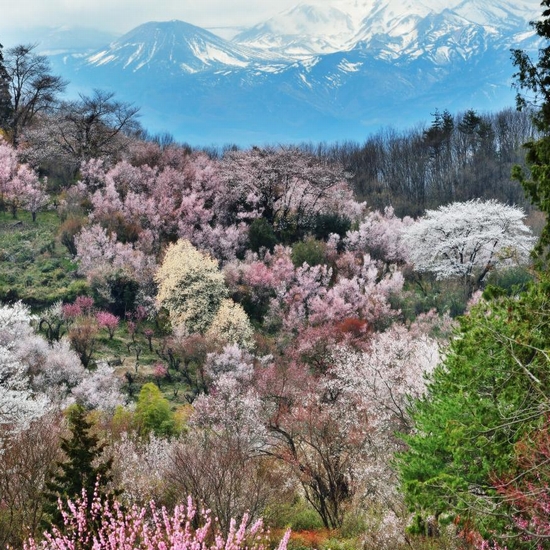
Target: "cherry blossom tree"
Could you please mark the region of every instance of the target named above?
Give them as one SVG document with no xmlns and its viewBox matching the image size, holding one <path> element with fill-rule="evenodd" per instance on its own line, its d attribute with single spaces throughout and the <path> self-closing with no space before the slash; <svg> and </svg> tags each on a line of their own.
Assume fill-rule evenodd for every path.
<svg viewBox="0 0 550 550">
<path fill-rule="evenodd" d="M 106 450 L 112 458 L 112 474 L 114 486 L 122 488 L 118 497 L 126 506 L 144 506 L 153 499 L 157 504 L 165 502 L 169 499 L 169 470 L 172 463 L 171 458 L 171 453 L 175 444 L 173 440 L 151 434 L 145 439 L 132 432 L 123 432 L 120 436 L 115 438 L 110 444 Z"/>
<path fill-rule="evenodd" d="M 450 204 L 434 210 L 428 210 L 423 218 L 407 228 L 404 237 L 408 250 L 409 258 L 416 270 L 432 272 L 438 279 L 453 277 L 461 278 L 467 287 L 469 294 L 481 286 L 486 276 L 491 270 L 507 266 L 527 263 L 535 242 L 530 230 L 523 222 L 525 215 L 520 208 L 508 206 L 493 200 L 485 201 L 473 200 L 467 202 Z"/>
<path fill-rule="evenodd" d="M 9 206 L 14 219 L 17 215 L 17 211 L 21 208 L 25 208 L 31 212 L 33 220 L 35 222 L 37 212 L 41 209 L 48 203 L 49 197 L 45 190 L 45 183 L 40 181 L 35 171 L 25 164 L 19 164 L 16 151 L 8 145 L 0 141 L 0 196 Z"/>
<path fill-rule="evenodd" d="M 345 513 L 352 503 L 357 489 L 355 468 L 363 462 L 370 435 L 370 424 L 367 410 L 362 404 L 346 395 L 338 387 L 334 392 L 332 386 L 333 382 L 331 374 L 315 375 L 309 372 L 301 365 L 287 364 L 282 361 L 262 370 L 259 391 L 263 398 L 266 427 L 269 435 L 269 445 L 263 450 L 286 465 L 293 478 L 301 485 L 305 497 L 314 508 L 327 528 L 341 527 Z"/>
<path fill-rule="evenodd" d="M 426 377 L 439 363 L 440 355 L 438 342 L 425 334 L 420 334 L 399 324 L 393 324 L 387 331 L 373 334 L 366 350 L 354 350 L 342 347 L 334 352 L 333 377 L 333 392 L 337 388 L 355 401 L 359 400 L 368 412 L 370 432 L 368 456 L 357 473 L 364 491 L 373 496 L 380 502 L 397 501 L 397 477 L 391 466 L 391 456 L 403 446 L 396 436 L 397 433 L 409 433 L 413 427 L 408 412 L 410 403 L 424 394 Z"/>
<path fill-rule="evenodd" d="M 116 330 L 118 326 L 120 321 L 119 317 L 108 312 L 102 311 L 98 311 L 96 314 L 96 319 L 100 328 L 105 328 L 109 335 L 109 339 L 113 339 Z"/>
<path fill-rule="evenodd" d="M 246 313 L 240 304 L 235 303 L 232 299 L 223 299 L 219 308 L 211 324 L 206 333 L 206 336 L 216 340 L 239 344 L 241 346 L 249 348 L 253 346 L 253 335 L 254 331 Z"/>
<path fill-rule="evenodd" d="M 44 395 L 37 394 L 32 390 L 29 379 L 26 375 L 28 366 L 19 358 L 20 346 L 34 335 L 31 325 L 32 318 L 29 308 L 19 302 L 12 306 L 0 306 L 0 426 L 12 429 L 16 431 L 25 427 L 32 420 L 41 416 L 47 411 L 48 401 Z"/>
<path fill-rule="evenodd" d="M 204 501 L 215 513 L 224 528 L 230 525 L 231 517 L 248 511 L 256 518 L 268 504 L 278 499 L 284 491 L 281 478 L 282 472 L 264 452 L 267 440 L 267 432 L 263 421 L 261 397 L 251 384 L 254 371 L 251 355 L 234 345 L 225 347 L 221 353 L 209 354 L 206 363 L 207 373 L 213 382 L 208 395 L 202 394 L 194 401 L 194 411 L 189 421 L 189 432 L 176 443 L 172 456 L 173 465 L 170 471 L 170 483 L 178 488 L 179 492 L 185 491 Z"/>
<path fill-rule="evenodd" d="M 346 250 L 358 251 L 370 254 L 373 258 L 395 263 L 404 262 L 407 258 L 407 248 L 403 240 L 404 230 L 413 223 L 412 218 L 406 217 L 401 219 L 396 216 L 392 207 L 386 207 L 383 213 L 378 211 L 370 212 L 363 218 L 357 230 L 350 231 L 346 234 L 345 241 Z"/>
<path fill-rule="evenodd" d="M 112 309 L 112 313 L 120 315 L 134 308 L 139 294 L 141 300 L 145 303 L 152 302 L 152 297 L 154 293 L 153 278 L 156 267 L 156 262 L 154 256 L 145 253 L 135 244 L 118 242 L 115 234 L 110 234 L 97 223 L 83 229 L 75 238 L 75 243 L 77 252 L 76 258 L 79 263 L 79 272 L 87 277 L 95 293 L 97 301 L 105 307 Z"/>
<path fill-rule="evenodd" d="M 235 218 L 252 220 L 261 216 L 274 228 L 279 237 L 295 235 L 313 226 L 316 214 L 325 212 L 340 213 L 352 218 L 361 212 L 362 207 L 354 202 L 343 171 L 340 167 L 323 162 L 296 148 L 261 149 L 256 147 L 246 151 L 235 151 L 227 153 L 222 166 L 222 176 L 227 185 L 230 200 L 228 205 L 234 213 Z"/>
</svg>

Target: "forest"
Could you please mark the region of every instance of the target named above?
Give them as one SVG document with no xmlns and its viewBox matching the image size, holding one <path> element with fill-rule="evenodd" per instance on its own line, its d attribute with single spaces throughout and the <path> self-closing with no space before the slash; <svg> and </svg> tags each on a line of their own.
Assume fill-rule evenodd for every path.
<svg viewBox="0 0 550 550">
<path fill-rule="evenodd" d="M 99 89 L 72 102 L 60 99 L 65 86 L 31 45 L 0 51 L 0 521 L 0 546 L 16 549 L 209 549 L 350 550 L 547 548 L 549 535 L 550 283 L 547 273 L 550 197 L 550 91 L 540 84 L 548 78 L 550 50 L 541 50 L 538 64 L 515 51 L 520 109 L 491 113 L 438 111 L 427 125 L 401 132 L 388 129 L 357 143 L 195 148 L 175 142 L 169 134 L 152 136 L 139 125 L 138 109 Z M 544 39 L 550 31 L 542 22 L 536 29 Z"/>
</svg>

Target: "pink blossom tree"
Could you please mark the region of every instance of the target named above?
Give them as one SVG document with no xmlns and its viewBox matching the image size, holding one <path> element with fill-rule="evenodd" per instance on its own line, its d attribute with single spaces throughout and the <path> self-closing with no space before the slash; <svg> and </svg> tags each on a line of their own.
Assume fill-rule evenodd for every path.
<svg viewBox="0 0 550 550">
<path fill-rule="evenodd" d="M 354 202 L 343 171 L 339 166 L 325 163 L 296 148 L 254 148 L 250 150 L 231 152 L 226 155 L 222 165 L 222 175 L 228 191 L 228 206 L 234 213 L 236 219 L 252 220 L 262 216 L 276 231 L 281 237 L 285 234 L 298 234 L 311 227 L 317 214 L 325 212 L 341 213 L 353 218 L 361 212 L 363 207 Z"/>
<path fill-rule="evenodd" d="M 404 242 L 404 229 L 413 224 L 413 220 L 408 217 L 401 219 L 396 216 L 392 207 L 386 207 L 383 213 L 378 211 L 370 212 L 363 218 L 357 230 L 349 231 L 344 241 L 347 250 L 357 251 L 370 254 L 373 258 L 392 263 L 402 263 L 407 260 L 407 247 Z"/>
<path fill-rule="evenodd" d="M 49 197 L 45 190 L 45 184 L 40 181 L 36 172 L 27 165 L 18 163 L 16 151 L 8 145 L 0 142 L 0 196 L 9 206 L 15 219 L 20 208 L 26 208 L 31 212 L 33 220 L 35 222 L 37 212 L 41 209 L 48 203 Z"/>
<path fill-rule="evenodd" d="M 246 514 L 239 523 L 233 519 L 226 533 L 221 532 L 208 511 L 198 511 L 190 497 L 186 504 L 177 505 L 171 513 L 165 508 L 158 509 L 152 501 L 147 508 L 134 507 L 125 511 L 118 502 L 111 503 L 101 501 L 96 497 L 89 504 L 85 495 L 75 502 L 68 501 L 66 507 L 60 506 L 64 524 L 63 530 L 53 527 L 50 532 L 46 532 L 42 541 L 38 542 L 33 538 L 29 538 L 24 545 L 24 550 L 69 550 L 78 547 L 92 547 L 98 550 L 117 550 L 121 548 L 131 548 L 145 550 L 164 548 L 172 550 L 264 550 L 267 546 L 267 536 L 260 519 L 248 527 L 249 518 Z M 287 532 L 283 537 L 277 550 L 285 550 L 291 533 Z"/>
<path fill-rule="evenodd" d="M 97 311 L 96 317 L 99 327 L 106 329 L 109 335 L 109 339 L 113 339 L 115 332 L 119 325 L 120 319 L 119 317 L 108 312 L 102 311 Z"/>
</svg>

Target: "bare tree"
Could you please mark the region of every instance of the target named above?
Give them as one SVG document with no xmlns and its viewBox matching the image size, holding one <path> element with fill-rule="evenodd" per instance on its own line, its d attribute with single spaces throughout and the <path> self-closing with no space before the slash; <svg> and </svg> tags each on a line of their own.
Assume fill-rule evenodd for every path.
<svg viewBox="0 0 550 550">
<path fill-rule="evenodd" d="M 12 115 L 8 128 L 12 143 L 17 146 L 23 129 L 30 125 L 39 113 L 50 111 L 56 103 L 58 94 L 63 92 L 67 84 L 61 77 L 51 74 L 49 62 L 46 57 L 35 53 L 36 44 L 19 45 L 9 49 L 6 53 L 5 67 L 9 81 L 9 88 L 12 104 Z"/>
<path fill-rule="evenodd" d="M 104 156 L 115 156 L 125 146 L 126 142 L 124 138 L 140 129 L 137 119 L 139 108 L 127 103 L 114 100 L 114 93 L 95 89 L 90 97 L 81 94 L 79 100 L 62 103 L 57 111 L 54 139 L 58 147 L 67 155 L 78 162 Z"/>
</svg>

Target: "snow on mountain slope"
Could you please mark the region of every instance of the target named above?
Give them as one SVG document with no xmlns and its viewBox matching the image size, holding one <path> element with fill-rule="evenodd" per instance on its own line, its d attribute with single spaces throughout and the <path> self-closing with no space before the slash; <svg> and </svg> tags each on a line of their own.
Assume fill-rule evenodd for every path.
<svg viewBox="0 0 550 550">
<path fill-rule="evenodd" d="M 230 43 L 208 31 L 181 21 L 171 21 L 169 22 L 150 22 L 139 26 L 112 43 L 106 48 L 88 57 L 87 62 L 94 66 L 110 65 L 134 72 L 144 70 L 174 73 L 193 73 L 225 67 L 240 68 L 253 67 L 263 63 L 276 61 L 276 57 L 265 52 L 255 52 L 246 47 Z"/>
<path fill-rule="evenodd" d="M 347 51 L 359 46 L 363 49 L 373 48 L 384 58 L 389 59 L 406 55 L 421 55 L 424 50 L 422 42 L 433 42 L 450 31 L 454 37 L 465 29 L 471 34 L 476 26 L 477 33 L 498 34 L 507 31 L 526 28 L 530 19 L 538 12 L 538 0 L 334 0 L 328 5 L 322 0 L 314 0 L 308 3 L 303 3 L 235 36 L 232 42 L 287 55 L 324 54 L 339 51 Z M 440 51 L 434 58 L 444 59 Z"/>
<path fill-rule="evenodd" d="M 356 26 L 352 16 L 330 5 L 323 3 L 318 5 L 308 4 L 301 4 L 237 35 L 233 40 L 236 43 L 293 56 L 304 56 L 322 53 L 329 53 L 341 50 L 343 46 L 356 31 Z"/>
</svg>

